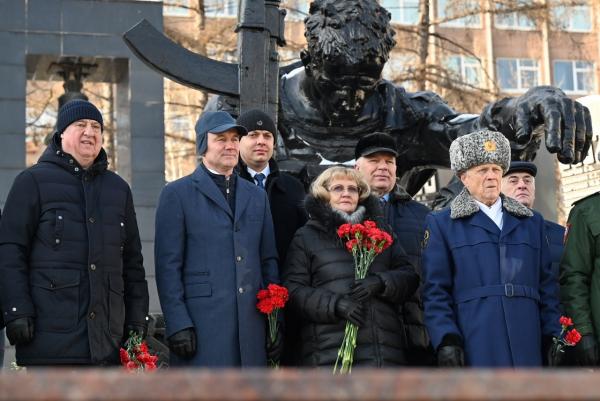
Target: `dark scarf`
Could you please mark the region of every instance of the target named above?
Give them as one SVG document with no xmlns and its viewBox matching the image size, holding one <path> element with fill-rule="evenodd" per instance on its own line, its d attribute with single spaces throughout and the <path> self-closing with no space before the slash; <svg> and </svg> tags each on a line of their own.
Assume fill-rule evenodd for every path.
<svg viewBox="0 0 600 401">
<path fill-rule="evenodd" d="M 210 171 L 202 162 L 201 164 L 202 167 L 216 185 L 228 203 L 230 207 L 233 214 L 235 215 L 235 199 L 236 191 L 235 191 L 237 179 L 237 175 L 234 170 L 228 180 L 225 175 L 215 174 Z M 229 193 L 227 193 L 227 188 L 229 188 Z"/>
</svg>

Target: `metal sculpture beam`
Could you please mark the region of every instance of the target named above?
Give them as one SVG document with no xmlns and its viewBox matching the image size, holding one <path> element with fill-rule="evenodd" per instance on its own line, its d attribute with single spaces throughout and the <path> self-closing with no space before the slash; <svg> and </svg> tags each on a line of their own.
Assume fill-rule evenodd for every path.
<svg viewBox="0 0 600 401">
<path fill-rule="evenodd" d="M 238 65 L 214 60 L 186 49 L 171 40 L 144 19 L 137 24 L 123 35 L 125 42 L 135 55 L 148 66 L 174 81 L 192 88 L 218 94 L 237 97 L 240 93 L 239 88 Z"/>
</svg>

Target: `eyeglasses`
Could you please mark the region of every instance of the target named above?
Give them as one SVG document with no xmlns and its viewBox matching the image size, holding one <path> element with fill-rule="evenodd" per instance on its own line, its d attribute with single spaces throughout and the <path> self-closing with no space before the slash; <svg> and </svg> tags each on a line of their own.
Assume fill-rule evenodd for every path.
<svg viewBox="0 0 600 401">
<path fill-rule="evenodd" d="M 354 186 L 350 186 L 346 187 L 342 185 L 336 185 L 328 189 L 328 191 L 337 195 L 341 195 L 344 191 L 348 192 L 351 195 L 356 195 L 360 194 L 360 190 L 358 187 Z"/>
</svg>

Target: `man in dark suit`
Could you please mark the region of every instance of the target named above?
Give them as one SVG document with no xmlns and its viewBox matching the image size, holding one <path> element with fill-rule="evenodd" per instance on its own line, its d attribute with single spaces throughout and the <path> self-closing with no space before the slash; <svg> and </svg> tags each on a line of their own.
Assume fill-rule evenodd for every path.
<svg viewBox="0 0 600 401">
<path fill-rule="evenodd" d="M 169 184 L 162 190 L 156 215 L 155 257 L 158 292 L 166 324 L 166 333 L 171 351 L 171 365 L 213 367 L 266 366 L 268 353 L 273 346 L 266 334 L 266 317 L 256 309 L 256 293 L 271 282 L 278 282 L 277 259 L 272 219 L 265 191 L 246 181 L 239 179 L 234 169 L 238 162 L 240 138 L 248 132 L 225 112 L 205 112 L 196 124 L 197 150 L 202 162 L 192 174 Z"/>
<path fill-rule="evenodd" d="M 241 177 L 266 190 L 270 205 L 275 233 L 275 237 L 280 264 L 285 263 L 288 248 L 296 231 L 306 223 L 307 217 L 303 204 L 305 195 L 304 187 L 300 181 L 294 177 L 279 170 L 278 164 L 273 157 L 277 131 L 275 124 L 267 114 L 259 110 L 254 109 L 244 113 L 237 119 L 237 123 L 248 130 L 248 134 L 242 137 L 240 141 L 240 158 L 238 166 L 238 172 Z M 286 338 L 281 361 L 282 365 L 295 365 L 297 331 L 296 329 L 297 319 L 290 311 L 286 311 Z"/>
<path fill-rule="evenodd" d="M 517 200 L 521 203 L 529 208 L 533 209 L 535 198 L 535 178 L 537 174 L 537 168 L 534 163 L 525 161 L 512 161 L 509 168 L 502 181 L 502 193 Z M 558 282 L 558 272 L 560 261 L 563 251 L 564 227 L 551 221 L 545 220 L 546 233 L 550 249 L 552 264 L 552 270 Z"/>
</svg>

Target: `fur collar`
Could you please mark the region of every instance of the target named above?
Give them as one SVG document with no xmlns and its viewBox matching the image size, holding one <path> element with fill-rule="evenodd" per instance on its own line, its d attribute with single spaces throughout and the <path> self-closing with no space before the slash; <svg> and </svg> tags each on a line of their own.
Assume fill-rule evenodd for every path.
<svg viewBox="0 0 600 401">
<path fill-rule="evenodd" d="M 450 207 L 452 219 L 458 219 L 472 216 L 480 210 L 479 206 L 466 188 L 463 188 L 459 195 L 453 200 Z M 500 194 L 503 208 L 510 214 L 516 217 L 533 217 L 533 212 L 528 208 L 512 198 L 508 197 L 503 194 Z"/>
<path fill-rule="evenodd" d="M 383 212 L 381 209 L 378 198 L 372 195 L 360 203 L 356 211 L 350 215 L 341 211 L 332 209 L 329 204 L 317 199 L 313 196 L 309 194 L 305 200 L 305 206 L 310 218 L 308 224 L 315 225 L 332 234 L 337 238 L 337 228 L 341 225 L 347 223 L 355 224 L 367 220 L 374 220 L 380 228 L 388 230 L 387 226 L 384 222 Z"/>
</svg>

